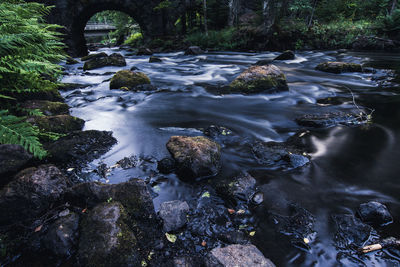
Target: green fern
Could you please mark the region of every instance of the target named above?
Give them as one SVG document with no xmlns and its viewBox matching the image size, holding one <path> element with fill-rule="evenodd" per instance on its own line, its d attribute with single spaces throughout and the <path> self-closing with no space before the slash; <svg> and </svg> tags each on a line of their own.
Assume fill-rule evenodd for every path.
<svg viewBox="0 0 400 267">
<path fill-rule="evenodd" d="M 8 110 L 0 110 L 0 144 L 17 144 L 22 146 L 36 157 L 40 159 L 46 156 L 46 152 L 43 148 L 38 138 L 39 132 L 38 128 L 25 121 L 25 117 L 17 117 L 8 113 Z"/>
</svg>

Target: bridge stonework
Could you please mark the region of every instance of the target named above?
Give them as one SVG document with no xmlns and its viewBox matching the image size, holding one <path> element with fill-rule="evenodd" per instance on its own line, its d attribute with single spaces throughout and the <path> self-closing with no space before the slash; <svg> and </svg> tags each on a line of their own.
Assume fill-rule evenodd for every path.
<svg viewBox="0 0 400 267">
<path fill-rule="evenodd" d="M 84 29 L 88 21 L 94 14 L 107 10 L 114 10 L 123 12 L 129 15 L 138 23 L 142 30 L 145 39 L 149 39 L 170 34 L 173 30 L 171 26 L 174 14 L 167 14 L 163 11 L 153 9 L 163 0 L 28 0 L 42 3 L 48 5 L 54 6 L 47 19 L 51 23 L 62 25 L 64 28 L 65 37 L 65 42 L 68 47 L 68 53 L 72 56 L 83 56 L 87 54 L 86 42 L 84 36 Z"/>
</svg>

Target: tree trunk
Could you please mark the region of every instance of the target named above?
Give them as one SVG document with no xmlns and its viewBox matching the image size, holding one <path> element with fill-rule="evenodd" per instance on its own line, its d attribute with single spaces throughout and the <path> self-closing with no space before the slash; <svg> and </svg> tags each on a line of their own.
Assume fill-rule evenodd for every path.
<svg viewBox="0 0 400 267">
<path fill-rule="evenodd" d="M 397 0 L 393 0 L 392 5 L 390 12 L 390 15 L 392 15 L 397 6 Z"/>
<path fill-rule="evenodd" d="M 206 36 L 208 36 L 208 32 L 207 17 L 207 0 L 203 0 L 204 17 L 204 27 Z"/>
<path fill-rule="evenodd" d="M 314 13 L 315 11 L 318 0 L 314 0 L 314 3 L 310 19 L 308 25 L 308 27 L 311 27 L 313 20 Z"/>
</svg>

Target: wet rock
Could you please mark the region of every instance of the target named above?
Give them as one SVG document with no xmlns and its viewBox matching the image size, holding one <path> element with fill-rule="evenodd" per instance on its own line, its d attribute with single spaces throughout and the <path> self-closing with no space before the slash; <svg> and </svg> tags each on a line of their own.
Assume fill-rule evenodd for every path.
<svg viewBox="0 0 400 267">
<path fill-rule="evenodd" d="M 390 51 L 399 47 L 400 47 L 400 42 L 388 39 L 381 38 L 374 36 L 358 36 L 352 45 L 352 48 L 356 50 L 381 50 Z"/>
<path fill-rule="evenodd" d="M 301 147 L 298 147 L 288 142 L 257 142 L 252 145 L 252 150 L 255 157 L 259 163 L 265 166 L 275 168 L 287 168 L 291 169 L 298 168 L 304 166 L 310 162 L 309 156 L 303 151 Z"/>
<path fill-rule="evenodd" d="M 98 53 L 90 54 L 86 56 L 81 58 L 81 61 L 86 61 L 97 58 L 107 57 L 108 55 L 104 52 L 100 53 Z"/>
<path fill-rule="evenodd" d="M 358 210 L 358 214 L 361 219 L 364 223 L 370 224 L 374 226 L 381 226 L 389 224 L 393 222 L 393 218 L 392 216 L 385 205 L 381 203 L 373 201 L 370 202 L 361 204 Z"/>
<path fill-rule="evenodd" d="M 140 85 L 146 84 L 150 84 L 150 80 L 147 75 L 141 72 L 134 72 L 126 70 L 121 70 L 123 71 L 118 71 L 112 78 L 110 82 L 110 89 L 119 89 L 123 87 L 126 87 L 131 90 Z"/>
<path fill-rule="evenodd" d="M 163 226 L 163 230 L 166 232 L 175 231 L 179 229 L 185 225 L 186 223 L 186 216 L 189 210 L 189 208 L 188 204 L 184 201 L 175 200 L 173 201 L 165 202 L 161 204 L 159 213 L 161 218 L 162 218 L 164 223 Z"/>
<path fill-rule="evenodd" d="M 176 267 L 193 267 L 196 265 L 193 265 L 193 260 L 189 257 L 178 257 L 173 259 L 173 266 Z"/>
<path fill-rule="evenodd" d="M 341 125 L 351 126 L 364 124 L 368 122 L 368 117 L 365 115 L 361 115 L 352 113 L 334 112 L 327 112 L 329 113 L 315 114 L 309 114 L 299 117 L 295 119 L 296 123 L 302 126 L 309 127 L 320 128 L 331 127 Z"/>
<path fill-rule="evenodd" d="M 50 226 L 46 234 L 42 240 L 42 246 L 56 255 L 62 257 L 66 258 L 72 255 L 76 246 L 78 242 L 79 232 L 79 216 L 75 213 L 70 213 L 58 219 Z"/>
<path fill-rule="evenodd" d="M 58 86 L 58 90 L 63 91 L 68 91 L 76 89 L 80 89 L 85 88 L 91 86 L 90 84 L 86 84 L 72 83 L 59 83 Z"/>
<path fill-rule="evenodd" d="M 94 159 L 107 152 L 111 146 L 117 142 L 115 138 L 112 136 L 112 132 L 102 131 L 91 130 L 87 131 L 80 131 L 71 133 L 66 136 L 60 138 L 56 141 L 50 144 L 45 147 L 49 153 L 49 156 L 51 161 L 65 164 L 71 161 L 86 162 Z"/>
<path fill-rule="evenodd" d="M 257 66 L 253 66 L 243 72 L 229 85 L 229 90 L 225 93 L 243 93 L 248 94 L 264 92 L 269 92 L 284 91 L 288 90 L 288 86 L 286 82 L 286 77 L 280 69 L 274 65 L 270 64 L 271 65 Z"/>
<path fill-rule="evenodd" d="M 129 69 L 132 71 L 140 70 L 137 68 L 139 67 L 134 66 Z"/>
<path fill-rule="evenodd" d="M 340 105 L 344 103 L 352 101 L 350 98 L 342 97 L 329 97 L 325 98 L 319 99 L 317 101 L 318 104 L 323 105 Z"/>
<path fill-rule="evenodd" d="M 67 57 L 66 62 L 67 65 L 72 65 L 77 64 L 80 62 L 71 57 Z"/>
<path fill-rule="evenodd" d="M 370 237 L 372 231 L 372 227 L 363 223 L 352 215 L 348 214 L 343 215 L 334 215 L 333 219 L 336 225 L 337 233 L 336 231 L 335 240 L 337 247 L 343 247 L 353 246 L 357 248 L 361 247 Z"/>
<path fill-rule="evenodd" d="M 263 254 L 253 245 L 236 245 L 230 245 L 226 247 L 222 248 L 214 248 L 208 255 L 206 262 L 206 267 L 220 267 L 222 266 L 227 267 L 236 266 L 245 267 L 249 266 L 258 267 L 273 267 L 275 266 L 269 259 L 265 258 Z"/>
<path fill-rule="evenodd" d="M 348 50 L 346 49 L 340 49 L 336 51 L 338 52 L 336 53 L 340 54 L 348 52 Z"/>
<path fill-rule="evenodd" d="M 185 55 L 196 55 L 203 54 L 204 52 L 200 47 L 196 46 L 192 46 L 188 47 L 185 51 Z"/>
<path fill-rule="evenodd" d="M 256 192 L 251 196 L 251 200 L 250 198 L 252 204 L 256 205 L 260 205 L 264 200 L 264 194 L 261 192 Z"/>
<path fill-rule="evenodd" d="M 160 173 L 167 174 L 172 173 L 175 169 L 175 161 L 171 158 L 164 158 L 158 162 L 157 167 Z"/>
<path fill-rule="evenodd" d="M 295 59 L 295 54 L 294 52 L 290 50 L 287 50 L 285 51 L 274 59 L 275 60 L 291 60 Z"/>
<path fill-rule="evenodd" d="M 156 86 L 149 84 L 140 84 L 136 86 L 132 89 L 135 91 L 144 91 L 142 92 L 149 91 L 156 91 L 158 88 Z"/>
<path fill-rule="evenodd" d="M 269 65 L 272 64 L 273 60 L 265 59 L 264 60 L 260 60 L 255 63 L 254 65 L 259 66 Z"/>
<path fill-rule="evenodd" d="M 107 66 L 117 66 L 121 67 L 126 66 L 126 62 L 124 58 L 121 54 L 115 53 L 114 53 L 109 56 L 97 57 L 90 59 L 86 61 L 83 67 L 83 70 L 90 70 L 100 68 Z"/>
<path fill-rule="evenodd" d="M 4 187 L 0 192 L 0 212 L 2 215 L 0 218 L 0 225 L 5 225 L 19 221 L 20 222 L 33 219 L 49 209 L 61 196 L 67 188 L 67 180 L 57 167 L 50 165 L 42 165 L 36 168 L 28 168 L 18 173 L 13 180 Z"/>
<path fill-rule="evenodd" d="M 137 54 L 136 54 L 137 56 L 148 55 L 153 55 L 153 51 L 151 49 L 143 47 L 141 47 L 140 49 L 139 47 Z"/>
<path fill-rule="evenodd" d="M 8 183 L 7 177 L 16 172 L 20 170 L 33 156 L 25 150 L 22 146 L 14 144 L 1 144 L 0 147 L 0 184 Z"/>
<path fill-rule="evenodd" d="M 229 198 L 233 201 L 241 201 L 248 202 L 251 198 L 255 192 L 256 188 L 256 181 L 250 174 L 246 173 L 242 173 L 236 176 L 230 180 L 220 183 L 217 187 L 217 192 Z"/>
<path fill-rule="evenodd" d="M 117 202 L 100 204 L 93 209 L 82 222 L 78 253 L 78 261 L 81 266 L 107 266 L 111 267 L 128 266 L 140 266 L 139 257 L 137 251 L 137 241 L 135 236 L 130 230 L 126 222 L 128 219 L 123 206 Z"/>
<path fill-rule="evenodd" d="M 16 99 L 17 99 L 18 102 L 22 102 L 28 100 L 46 100 L 56 102 L 64 102 L 64 98 L 61 95 L 57 89 L 52 89 L 48 90 L 44 90 L 25 92 L 11 92 L 7 95 Z"/>
<path fill-rule="evenodd" d="M 354 63 L 338 62 L 324 62 L 319 64 L 316 68 L 317 70 L 338 74 L 345 72 L 362 72 L 363 70 L 361 65 L 359 64 Z"/>
<path fill-rule="evenodd" d="M 30 109 L 38 109 L 45 115 L 51 116 L 52 115 L 68 115 L 69 113 L 69 107 L 67 104 L 60 102 L 53 102 L 45 100 L 28 100 L 21 104 L 22 109 L 23 108 Z"/>
<path fill-rule="evenodd" d="M 29 118 L 27 121 L 38 127 L 41 130 L 47 132 L 52 132 L 65 134 L 74 131 L 80 130 L 83 128 L 85 121 L 79 118 L 68 115 L 57 115 L 55 116 L 41 116 Z"/>
<path fill-rule="evenodd" d="M 177 165 L 177 174 L 183 179 L 191 179 L 201 177 L 213 176 L 217 174 L 220 168 L 220 146 L 215 142 L 205 137 L 199 136 L 195 137 L 179 136 L 172 136 L 167 144 L 167 148 L 175 160 Z"/>
<path fill-rule="evenodd" d="M 214 125 L 210 125 L 210 126 L 203 130 L 203 134 L 208 137 L 212 138 L 212 139 L 220 144 L 230 144 L 237 143 L 241 141 L 241 138 L 228 128 L 221 126 Z"/>
<path fill-rule="evenodd" d="M 152 56 L 149 58 L 149 63 L 153 63 L 162 62 L 162 59 L 158 57 Z"/>
</svg>

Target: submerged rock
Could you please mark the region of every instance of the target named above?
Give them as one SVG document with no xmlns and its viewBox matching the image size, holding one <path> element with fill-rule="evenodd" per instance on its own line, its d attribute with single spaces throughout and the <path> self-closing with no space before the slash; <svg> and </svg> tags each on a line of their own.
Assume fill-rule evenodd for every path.
<svg viewBox="0 0 400 267">
<path fill-rule="evenodd" d="M 196 46 L 192 46 L 188 47 L 185 51 L 185 55 L 196 55 L 203 54 L 204 52 L 200 47 Z"/>
<path fill-rule="evenodd" d="M 223 248 L 214 248 L 208 255 L 206 261 L 206 267 L 229 267 L 233 266 L 246 267 L 250 266 L 255 267 L 276 267 L 269 259 L 265 258 L 263 254 L 253 245 L 236 245 L 230 245 Z"/>
<path fill-rule="evenodd" d="M 361 204 L 358 210 L 358 214 L 361 219 L 364 223 L 372 224 L 374 226 L 379 226 L 386 225 L 393 222 L 393 218 L 392 216 L 385 205 L 381 203 L 373 201 L 370 202 Z"/>
<path fill-rule="evenodd" d="M 165 158 L 159 161 L 157 165 L 157 169 L 158 169 L 160 173 L 167 174 L 172 173 L 175 169 L 175 161 L 171 158 L 167 157 L 169 158 Z"/>
<path fill-rule="evenodd" d="M 343 72 L 362 72 L 363 70 L 361 65 L 356 63 L 336 62 L 324 62 L 319 64 L 316 68 L 318 70 L 332 73 L 339 74 Z"/>
<path fill-rule="evenodd" d="M 105 266 L 109 267 L 132 266 L 140 266 L 139 256 L 137 250 L 137 241 L 135 236 L 126 223 L 128 220 L 124 207 L 118 202 L 104 203 L 97 206 L 83 219 L 80 230 L 81 234 L 79 242 L 78 257 L 79 264 L 83 266 Z"/>
<path fill-rule="evenodd" d="M 295 59 L 295 54 L 294 52 L 290 50 L 287 50 L 285 51 L 274 59 L 275 60 L 291 60 Z"/>
<path fill-rule="evenodd" d="M 58 102 L 53 102 L 45 100 L 28 100 L 21 104 L 22 109 L 23 108 L 30 109 L 38 109 L 45 115 L 51 116 L 52 115 L 68 115 L 69 113 L 69 107 L 66 103 Z"/>
<path fill-rule="evenodd" d="M 153 63 L 162 62 L 162 59 L 158 57 L 152 56 L 149 58 L 149 63 Z"/>
<path fill-rule="evenodd" d="M 335 237 L 335 242 L 338 247 L 346 247 L 350 245 L 358 248 L 362 246 L 370 237 L 371 233 L 373 229 L 372 227 L 363 223 L 357 218 L 350 214 L 346 214 L 344 215 L 334 215 L 333 219 L 336 224 L 337 231 Z"/>
<path fill-rule="evenodd" d="M 31 123 L 36 126 L 38 126 L 40 130 L 47 132 L 51 132 L 65 134 L 74 131 L 80 130 L 83 128 L 85 121 L 79 118 L 68 115 L 57 115 L 55 116 L 41 116 L 29 118 L 27 121 Z"/>
<path fill-rule="evenodd" d="M 242 173 L 228 181 L 223 181 L 217 185 L 217 192 L 223 195 L 236 202 L 241 201 L 247 202 L 251 200 L 251 197 L 255 194 L 256 186 L 256 180 L 250 174 L 246 173 Z"/>
<path fill-rule="evenodd" d="M 274 65 L 270 64 L 270 65 L 257 66 L 253 66 L 243 72 L 229 85 L 229 90 L 225 93 L 241 93 L 248 94 L 264 92 L 269 92 L 284 91 L 288 90 L 288 86 L 286 82 L 286 78 L 282 71 Z"/>
<path fill-rule="evenodd" d="M 172 136 L 167 144 L 167 148 L 175 160 L 177 165 L 177 174 L 183 179 L 191 179 L 201 177 L 213 176 L 217 174 L 220 168 L 220 146 L 215 142 L 205 137 L 199 136 L 195 137 L 181 136 Z"/>
<path fill-rule="evenodd" d="M 331 127 L 339 125 L 345 125 L 349 126 L 358 125 L 364 124 L 368 122 L 368 116 L 351 113 L 335 112 L 327 112 L 329 113 L 313 114 L 309 114 L 299 117 L 295 119 L 296 123 L 302 126 L 320 128 Z"/>
<path fill-rule="evenodd" d="M 46 146 L 49 153 L 49 157 L 51 161 L 65 164 L 72 161 L 84 162 L 92 160 L 98 157 L 103 154 L 109 150 L 111 146 L 118 142 L 116 140 L 112 135 L 112 132 L 102 131 L 90 130 L 88 131 L 80 131 L 71 133 L 66 136 L 60 138 L 56 141 Z"/>
<path fill-rule="evenodd" d="M 112 78 L 110 82 L 110 89 L 119 89 L 125 87 L 131 90 L 140 85 L 151 84 L 150 80 L 147 75 L 141 72 L 134 72 L 126 70 L 121 70 L 123 71 L 118 71 Z"/>
<path fill-rule="evenodd" d="M 163 226 L 163 230 L 166 232 L 175 231 L 179 229 L 185 225 L 186 223 L 186 216 L 189 210 L 189 208 L 188 204 L 184 201 L 174 200 L 175 201 L 164 202 L 161 204 L 159 213 L 161 218 L 162 218 L 164 223 Z"/>
<path fill-rule="evenodd" d="M 139 47 L 137 54 L 136 54 L 137 56 L 146 55 L 153 55 L 153 51 L 150 49 L 149 48 L 141 47 L 140 49 Z"/>
<path fill-rule="evenodd" d="M 0 147 L 0 184 L 6 183 L 10 179 L 6 179 L 8 174 L 12 174 L 18 172 L 31 158 L 32 160 L 32 155 L 25 150 L 22 146 L 14 144 L 1 144 Z"/>
<path fill-rule="evenodd" d="M 121 67 L 126 66 L 126 62 L 124 58 L 121 54 L 115 53 L 114 53 L 109 56 L 101 56 L 95 57 L 86 61 L 83 67 L 83 70 L 90 70 L 99 68 L 107 66 L 117 66 Z"/>
<path fill-rule="evenodd" d="M 0 216 L 0 225 L 5 225 L 17 222 L 22 222 L 33 219 L 49 209 L 61 196 L 67 188 L 67 178 L 62 174 L 58 168 L 52 165 L 42 165 L 36 168 L 29 168 L 20 172 L 15 176 L 14 180 L 7 184 L 0 192 L 0 212 L 3 216 Z"/>
</svg>

